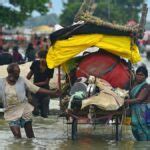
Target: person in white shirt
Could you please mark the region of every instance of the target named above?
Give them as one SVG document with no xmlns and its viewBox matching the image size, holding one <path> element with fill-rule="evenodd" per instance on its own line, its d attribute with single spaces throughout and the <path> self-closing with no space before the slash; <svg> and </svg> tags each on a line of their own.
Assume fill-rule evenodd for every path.
<svg viewBox="0 0 150 150">
<path fill-rule="evenodd" d="M 9 65 L 8 65 L 7 69 L 8 75 L 6 78 L 0 78 L 0 99 L 3 104 L 5 110 L 4 113 L 4 117 L 6 121 L 8 121 L 10 128 L 15 138 L 21 138 L 21 133 L 20 129 L 22 126 L 25 130 L 26 135 L 28 138 L 32 138 L 35 137 L 34 134 L 32 127 L 32 115 L 33 107 L 29 102 L 28 104 L 28 99 L 26 95 L 26 90 L 28 90 L 34 93 L 40 93 L 47 94 L 51 96 L 59 96 L 59 92 L 60 93 L 58 90 L 54 91 L 46 90 L 48 89 L 41 88 L 35 85 L 25 78 L 21 77 L 20 76 L 20 69 L 18 64 L 17 63 L 13 63 Z"/>
</svg>

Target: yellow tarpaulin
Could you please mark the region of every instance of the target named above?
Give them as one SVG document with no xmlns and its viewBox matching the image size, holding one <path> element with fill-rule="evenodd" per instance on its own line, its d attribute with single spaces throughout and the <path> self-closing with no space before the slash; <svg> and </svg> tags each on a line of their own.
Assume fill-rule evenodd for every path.
<svg viewBox="0 0 150 150">
<path fill-rule="evenodd" d="M 127 36 L 114 36 L 99 34 L 86 34 L 82 35 L 77 35 L 73 36 L 70 38 L 65 40 L 61 40 L 57 41 L 54 45 L 49 48 L 46 60 L 47 60 L 48 67 L 51 68 L 57 67 L 57 66 L 62 64 L 68 60 L 72 58 L 81 52 L 90 47 L 95 46 L 104 49 L 109 52 L 122 57 L 125 58 L 129 59 L 132 63 L 136 63 L 141 60 L 141 56 L 140 56 L 138 48 L 135 44 L 131 46 L 131 38 Z"/>
</svg>

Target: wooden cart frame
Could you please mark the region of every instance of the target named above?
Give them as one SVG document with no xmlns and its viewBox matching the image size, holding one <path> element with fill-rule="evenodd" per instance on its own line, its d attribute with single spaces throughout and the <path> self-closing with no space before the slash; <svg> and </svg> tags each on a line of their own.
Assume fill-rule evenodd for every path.
<svg viewBox="0 0 150 150">
<path fill-rule="evenodd" d="M 101 112 L 96 113 L 96 116 L 91 119 L 93 120 L 88 119 L 87 115 L 88 114 L 82 111 L 82 110 L 77 113 L 75 112 L 67 112 L 65 116 L 67 121 L 66 123 L 67 125 L 71 125 L 71 138 L 72 140 L 76 140 L 78 137 L 78 125 L 85 124 L 90 124 L 94 126 L 94 128 L 96 124 L 97 125 L 102 124 L 102 122 L 106 122 L 103 124 L 107 124 L 109 121 L 109 120 L 113 119 L 115 122 L 113 124 L 115 127 L 115 140 L 117 141 L 121 140 L 122 130 L 121 132 L 122 126 L 122 120 L 124 119 L 124 115 L 126 110 L 124 107 L 116 111 L 103 111 L 100 113 Z M 83 122 L 80 122 L 81 121 Z"/>
</svg>

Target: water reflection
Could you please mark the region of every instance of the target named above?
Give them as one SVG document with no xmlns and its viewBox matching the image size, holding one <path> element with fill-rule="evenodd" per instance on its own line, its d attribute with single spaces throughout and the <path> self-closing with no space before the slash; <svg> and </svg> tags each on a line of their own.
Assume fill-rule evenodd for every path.
<svg viewBox="0 0 150 150">
<path fill-rule="evenodd" d="M 122 141 L 117 143 L 114 139 L 114 127 L 112 126 L 106 126 L 98 125 L 94 131 L 91 125 L 83 125 L 79 126 L 79 130 L 78 139 L 79 140 L 73 141 L 70 139 L 70 135 L 71 129 L 69 125 L 68 130 L 69 134 L 67 134 L 67 126 L 63 121 L 62 119 L 58 119 L 57 116 L 51 116 L 47 119 L 43 119 L 39 117 L 38 118 L 34 118 L 33 123 L 33 125 L 36 137 L 35 139 L 27 139 L 23 130 L 22 131 L 23 135 L 23 139 L 14 139 L 11 132 L 9 131 L 9 127 L 3 119 L 0 119 L 0 149 L 3 150 L 27 150 L 25 149 L 32 150 L 78 150 L 106 150 L 127 150 L 125 149 L 132 150 L 137 149 L 148 150 L 150 147 L 150 143 L 148 142 L 136 142 L 133 137 L 129 126 L 124 126 L 123 128 L 123 132 Z"/>
</svg>

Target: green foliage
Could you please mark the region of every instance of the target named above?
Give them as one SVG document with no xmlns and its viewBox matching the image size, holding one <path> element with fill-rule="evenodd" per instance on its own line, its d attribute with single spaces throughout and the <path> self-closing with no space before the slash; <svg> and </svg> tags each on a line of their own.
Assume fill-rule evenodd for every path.
<svg viewBox="0 0 150 150">
<path fill-rule="evenodd" d="M 44 5 L 47 3 L 49 3 L 49 0 L 10 0 L 10 3 L 15 6 L 18 7 L 20 7 L 20 11 L 16 11 L 9 8 L 8 8 L 1 6 L 0 7 L 0 25 L 6 25 L 6 24 L 10 26 L 14 26 L 21 25 L 25 19 L 26 19 L 31 16 L 32 11 L 35 10 L 36 10 L 42 14 L 40 15 L 43 15 L 48 12 L 48 8 Z"/>
<path fill-rule="evenodd" d="M 133 20 L 138 21 L 139 19 L 139 12 L 141 11 L 141 7 L 144 0 L 95 0 L 97 7 L 94 13 L 94 16 L 100 17 L 102 19 L 107 21 L 114 22 L 121 24 L 125 24 L 131 19 L 135 19 Z M 60 17 L 61 24 L 65 26 L 72 24 L 73 21 L 75 16 L 81 5 L 83 0 L 77 0 L 73 2 L 72 0 L 68 0 L 68 2 L 66 3 L 64 3 L 64 9 L 62 14 Z"/>
<path fill-rule="evenodd" d="M 69 25 L 73 22 L 75 15 L 78 11 L 80 7 L 81 3 L 82 5 L 82 0 L 77 0 L 73 2 L 71 1 L 73 0 L 68 0 L 68 3 L 64 3 L 64 8 L 63 13 L 60 17 L 61 21 L 61 24 L 65 26 Z"/>
</svg>

